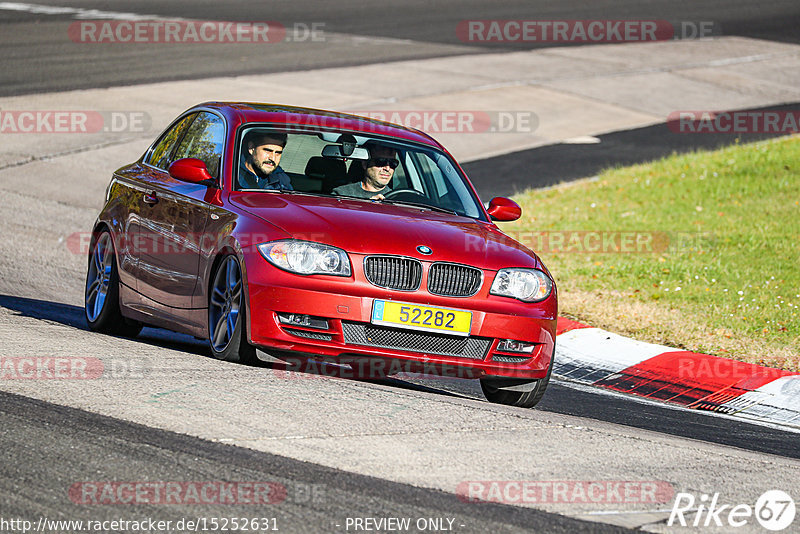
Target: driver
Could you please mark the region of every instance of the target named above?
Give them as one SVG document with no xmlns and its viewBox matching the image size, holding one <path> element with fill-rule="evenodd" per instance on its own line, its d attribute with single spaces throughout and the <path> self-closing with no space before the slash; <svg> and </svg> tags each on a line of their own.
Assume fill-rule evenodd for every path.
<svg viewBox="0 0 800 534">
<path fill-rule="evenodd" d="M 340 186 L 333 189 L 332 194 L 375 200 L 383 200 L 385 194 L 391 191 L 388 185 L 392 178 L 395 170 L 399 164 L 396 150 L 389 147 L 375 144 L 367 145 L 370 156 L 369 160 L 359 162 L 364 168 L 364 177 L 361 182 L 356 182 Z M 351 164 L 357 164 L 356 160 Z"/>
<path fill-rule="evenodd" d="M 279 165 L 283 151 L 287 141 L 287 135 L 282 133 L 268 132 L 254 132 L 246 137 L 243 144 L 245 148 L 240 162 L 238 182 L 241 189 L 264 189 L 293 190 L 289 176 Z"/>
</svg>

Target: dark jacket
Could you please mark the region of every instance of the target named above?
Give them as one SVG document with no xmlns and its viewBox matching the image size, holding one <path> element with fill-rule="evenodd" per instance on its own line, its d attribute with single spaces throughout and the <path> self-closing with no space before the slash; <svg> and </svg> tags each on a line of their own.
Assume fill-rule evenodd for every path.
<svg viewBox="0 0 800 534">
<path fill-rule="evenodd" d="M 278 165 L 266 178 L 261 178 L 247 168 L 245 164 L 247 159 L 242 156 L 239 168 L 238 183 L 240 189 L 258 189 L 293 190 L 289 175 Z"/>
</svg>

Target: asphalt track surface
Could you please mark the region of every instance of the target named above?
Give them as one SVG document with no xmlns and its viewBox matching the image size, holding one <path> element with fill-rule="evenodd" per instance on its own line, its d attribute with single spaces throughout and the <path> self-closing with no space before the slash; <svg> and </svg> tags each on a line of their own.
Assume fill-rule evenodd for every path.
<svg viewBox="0 0 800 534">
<path fill-rule="evenodd" d="M 678 135 L 666 123 L 606 134 L 597 137 L 599 143 L 579 144 L 557 143 L 511 154 L 468 162 L 462 166 L 483 199 L 495 196 L 510 196 L 530 188 L 542 188 L 578 179 L 595 176 L 605 169 L 653 161 L 672 154 L 690 152 L 697 150 L 713 150 L 736 143 L 748 143 L 780 136 L 775 134 L 757 134 L 703 133 Z M 763 108 L 772 111 L 797 111 L 800 102 Z"/>
<path fill-rule="evenodd" d="M 643 401 L 619 394 L 608 393 L 584 386 L 555 380 L 551 383 L 545 396 L 535 409 L 554 413 L 584 417 L 685 438 L 732 446 L 740 449 L 800 459 L 800 449 L 797 445 L 798 434 L 775 428 L 745 422 L 731 418 L 720 418 L 707 413 L 671 407 L 659 402 Z M 0 295 L 0 306 L 32 318 L 56 322 L 82 330 L 86 329 L 83 309 L 72 305 Z M 476 398 L 473 388 L 465 387 L 470 381 L 450 380 L 444 388 L 441 380 L 420 379 L 404 380 L 389 378 L 378 382 L 402 389 L 435 392 L 444 396 L 466 396 Z M 147 327 L 139 337 L 142 342 L 192 352 L 201 357 L 207 354 L 206 346 L 192 337 Z"/>
<path fill-rule="evenodd" d="M 423 488 L 168 431 L 10 393 L 0 391 L 0 517 L 40 518 L 93 521 L 154 519 L 173 522 L 226 517 L 269 518 L 284 532 L 348 532 L 347 518 L 452 518 L 455 532 L 615 532 L 623 529 L 604 524 L 587 522 L 530 508 L 488 503 L 475 504 L 459 500 L 453 493 Z M 535 411 L 545 416 L 563 414 L 630 427 L 633 435 L 668 434 L 688 440 L 728 446 L 757 453 L 766 462 L 775 457 L 800 458 L 795 433 L 636 400 L 556 381 Z M 70 489 L 77 484 L 101 484 L 107 481 L 117 483 L 172 481 L 206 483 L 210 481 L 266 482 L 285 489 L 286 498 L 279 503 L 265 505 L 182 502 L 167 504 L 145 502 L 112 505 L 76 503 Z M 394 390 L 395 394 L 428 395 L 447 403 L 450 399 L 482 402 L 471 381 L 399 380 L 390 378 L 361 386 Z M 71 305 L 0 295 L 0 306 L 23 317 L 84 330 L 83 309 Z M 147 327 L 135 341 L 155 355 L 162 349 L 179 350 L 194 358 L 205 359 L 205 345 L 189 337 Z M 547 452 L 543 451 L 542 462 L 549 462 Z M 314 380 L 303 385 L 314 389 Z"/>
<path fill-rule="evenodd" d="M 236 0 L 228 2 L 196 2 L 188 0 L 111 2 L 42 0 L 35 4 L 212 21 L 275 21 L 289 28 L 308 28 L 317 23 L 325 35 L 325 42 L 282 42 L 266 46 L 259 44 L 89 44 L 72 42 L 66 33 L 74 15 L 44 14 L 0 9 L 0 57 L 4 58 L 0 96 L 240 74 L 256 74 L 362 64 L 396 60 L 519 50 L 566 45 L 562 43 L 520 42 L 509 43 L 463 42 L 455 30 L 462 20 L 664 20 L 672 24 L 708 22 L 713 25 L 713 35 L 741 36 L 795 43 L 800 42 L 800 4 L 794 0 L 772 0 L 757 2 L 746 0 L 658 0 L 643 2 L 636 0 L 569 0 L 555 3 L 542 0 L 516 0 L 499 2 L 448 0 L 433 2 L 417 0 L 326 2 L 303 0 L 288 2 L 263 2 L 252 0 Z M 83 19 L 103 18 L 86 14 Z"/>
<path fill-rule="evenodd" d="M 573 519 L 532 509 L 489 503 L 475 504 L 459 500 L 455 495 L 344 472 L 283 457 L 207 441 L 9 394 L 0 392 L 0 448 L 3 460 L 3 472 L 0 481 L 0 513 L 4 517 L 23 517 L 93 521 L 152 518 L 177 524 L 181 519 L 212 518 L 266 518 L 282 532 L 347 532 L 347 518 L 377 517 L 448 518 L 453 519 L 453 530 L 460 532 L 518 532 L 522 530 L 559 533 L 583 532 L 616 533 L 623 529 Z M 136 504 L 113 506 L 78 504 L 63 497 L 76 481 L 91 483 L 106 481 L 144 481 L 149 477 L 164 481 L 256 481 L 276 484 L 285 489 L 285 500 L 268 504 Z"/>
</svg>

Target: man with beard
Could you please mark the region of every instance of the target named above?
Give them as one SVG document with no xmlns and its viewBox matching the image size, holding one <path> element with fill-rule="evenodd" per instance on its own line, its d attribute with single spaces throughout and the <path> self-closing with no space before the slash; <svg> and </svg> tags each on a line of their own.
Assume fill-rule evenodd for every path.
<svg viewBox="0 0 800 534">
<path fill-rule="evenodd" d="M 240 163 L 238 182 L 240 189 L 258 189 L 293 190 L 289 176 L 279 165 L 283 150 L 287 141 L 287 135 L 282 133 L 266 132 L 255 132 L 246 136 L 244 143 L 244 151 Z"/>
</svg>

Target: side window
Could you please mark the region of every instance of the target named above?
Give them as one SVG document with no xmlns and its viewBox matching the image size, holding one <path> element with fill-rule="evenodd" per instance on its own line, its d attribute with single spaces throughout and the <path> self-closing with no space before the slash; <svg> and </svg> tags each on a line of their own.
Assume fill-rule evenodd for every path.
<svg viewBox="0 0 800 534">
<path fill-rule="evenodd" d="M 194 118 L 196 114 L 190 114 L 181 120 L 167 132 L 164 135 L 159 141 L 146 160 L 147 163 L 163 170 L 167 170 L 169 162 L 169 157 L 175 144 L 181 137 L 183 133 Z"/>
<path fill-rule="evenodd" d="M 225 132 L 224 124 L 221 118 L 211 113 L 205 112 L 200 112 L 191 124 L 172 157 L 172 161 L 184 158 L 196 158 L 204 161 L 210 174 L 214 177 L 218 177 Z"/>
</svg>

